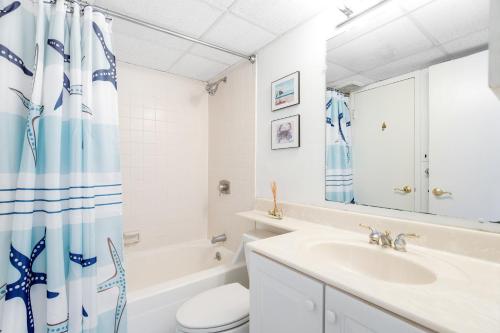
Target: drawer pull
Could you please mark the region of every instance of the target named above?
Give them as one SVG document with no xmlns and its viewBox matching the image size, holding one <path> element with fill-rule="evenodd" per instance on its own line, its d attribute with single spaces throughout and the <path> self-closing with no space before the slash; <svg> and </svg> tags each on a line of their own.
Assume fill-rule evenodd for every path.
<svg viewBox="0 0 500 333">
<path fill-rule="evenodd" d="M 326 313 L 326 318 L 328 322 L 333 324 L 334 323 L 335 323 L 337 318 L 336 313 L 330 310 L 327 310 Z"/>
<path fill-rule="evenodd" d="M 306 300 L 305 304 L 307 309 L 310 311 L 314 311 L 315 309 L 315 303 L 311 300 Z"/>
</svg>

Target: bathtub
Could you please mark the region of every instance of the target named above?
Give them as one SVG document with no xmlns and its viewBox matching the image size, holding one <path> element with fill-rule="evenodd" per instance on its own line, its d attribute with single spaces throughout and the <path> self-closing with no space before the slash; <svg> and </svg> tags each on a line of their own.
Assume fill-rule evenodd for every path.
<svg viewBox="0 0 500 333">
<path fill-rule="evenodd" d="M 125 258 L 127 274 L 128 320 L 129 333 L 175 333 L 175 315 L 178 308 L 188 299 L 205 290 L 225 284 L 235 282 L 248 286 L 248 277 L 245 262 L 233 263 L 234 253 L 226 248 L 219 245 L 212 245 L 207 239 L 178 245 L 147 247 L 140 245 L 128 247 L 125 251 Z M 215 259 L 217 251 L 221 256 L 220 260 Z"/>
</svg>

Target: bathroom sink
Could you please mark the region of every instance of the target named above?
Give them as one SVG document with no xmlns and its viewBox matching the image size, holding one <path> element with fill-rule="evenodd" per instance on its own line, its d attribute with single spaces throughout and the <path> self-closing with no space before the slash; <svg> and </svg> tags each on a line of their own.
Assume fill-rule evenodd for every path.
<svg viewBox="0 0 500 333">
<path fill-rule="evenodd" d="M 384 281 L 403 284 L 417 285 L 433 283 L 436 279 L 436 275 L 430 270 L 423 266 L 403 257 L 412 255 L 407 253 L 398 253 L 391 249 L 385 249 L 374 245 L 366 244 L 367 245 L 336 242 L 317 242 L 306 245 L 305 251 L 308 255 L 329 265 L 336 265 L 343 269 Z"/>
</svg>

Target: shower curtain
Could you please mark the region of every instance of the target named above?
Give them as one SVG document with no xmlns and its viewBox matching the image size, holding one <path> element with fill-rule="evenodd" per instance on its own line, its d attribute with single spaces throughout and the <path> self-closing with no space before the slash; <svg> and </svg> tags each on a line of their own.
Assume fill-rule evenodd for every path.
<svg viewBox="0 0 500 333">
<path fill-rule="evenodd" d="M 327 90 L 326 95 L 326 174 L 325 176 L 326 200 L 347 203 L 354 203 L 353 183 L 352 162 L 351 127 L 350 116 L 347 97 L 335 91 Z"/>
<path fill-rule="evenodd" d="M 125 279 L 122 256 L 121 186 L 118 141 L 116 65 L 110 42 L 110 27 L 102 14 L 92 12 L 87 6 L 81 18 L 81 9 L 75 4 L 72 15 L 63 0 L 53 5 L 43 2 L 0 0 L 0 329 L 1 333 L 126 332 L 125 308 L 126 302 Z"/>
</svg>

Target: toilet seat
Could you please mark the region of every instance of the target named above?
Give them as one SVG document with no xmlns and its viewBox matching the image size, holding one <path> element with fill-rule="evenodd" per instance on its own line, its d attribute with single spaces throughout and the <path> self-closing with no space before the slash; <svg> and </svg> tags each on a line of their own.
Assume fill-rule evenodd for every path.
<svg viewBox="0 0 500 333">
<path fill-rule="evenodd" d="M 176 316 L 177 322 L 177 331 L 181 333 L 217 333 L 226 332 L 244 325 L 248 325 L 249 317 L 249 291 L 238 283 L 233 283 L 208 290 L 192 298 L 182 305 L 179 309 Z"/>
</svg>

